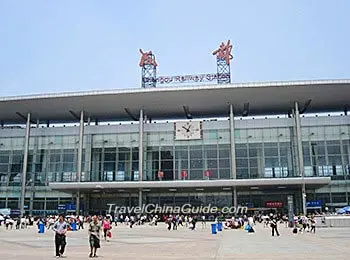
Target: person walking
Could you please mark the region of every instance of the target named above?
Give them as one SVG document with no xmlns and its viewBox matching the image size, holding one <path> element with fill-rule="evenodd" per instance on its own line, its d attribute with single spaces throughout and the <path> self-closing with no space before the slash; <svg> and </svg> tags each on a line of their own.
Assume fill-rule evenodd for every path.
<svg viewBox="0 0 350 260">
<path fill-rule="evenodd" d="M 276 233 L 276 235 L 279 236 L 280 236 L 280 235 L 277 228 L 277 222 L 278 222 L 275 216 L 274 218 L 272 218 L 271 224 L 272 232 L 272 236 L 274 236 L 275 231 Z"/>
<path fill-rule="evenodd" d="M 111 226 L 109 218 L 108 217 L 104 219 L 103 224 L 104 239 L 106 242 L 107 238 L 107 235 L 111 228 Z"/>
<path fill-rule="evenodd" d="M 315 217 L 312 217 L 310 221 L 311 223 L 311 228 L 310 233 L 313 233 L 311 232 L 315 233 L 316 221 Z"/>
<path fill-rule="evenodd" d="M 168 219 L 167 217 L 168 230 L 170 231 L 172 227 L 172 215 L 169 215 Z"/>
<path fill-rule="evenodd" d="M 97 249 L 100 248 L 100 232 L 102 228 L 100 223 L 98 220 L 97 215 L 93 216 L 93 220 L 90 222 L 88 231 L 89 233 L 90 252 L 89 257 L 97 257 L 96 252 L 97 254 Z"/>
<path fill-rule="evenodd" d="M 202 215 L 201 220 L 202 225 L 202 229 L 205 229 L 206 227 L 206 219 L 205 215 Z"/>
<path fill-rule="evenodd" d="M 196 226 L 197 218 L 197 216 L 194 216 L 192 219 L 191 223 L 192 225 L 191 230 L 195 230 Z"/>
<path fill-rule="evenodd" d="M 84 217 L 82 216 L 78 216 L 78 218 L 77 218 L 79 222 L 79 230 L 82 229 L 84 229 Z"/>
<path fill-rule="evenodd" d="M 130 216 L 130 228 L 132 228 L 136 221 L 135 222 L 135 217 L 134 216 Z"/>
<path fill-rule="evenodd" d="M 64 257 L 63 255 L 65 250 L 66 244 L 66 234 L 68 226 L 69 225 L 65 222 L 64 217 L 63 215 L 59 215 L 58 221 L 53 225 L 53 230 L 55 233 L 55 244 L 56 254 L 56 258 Z"/>
</svg>

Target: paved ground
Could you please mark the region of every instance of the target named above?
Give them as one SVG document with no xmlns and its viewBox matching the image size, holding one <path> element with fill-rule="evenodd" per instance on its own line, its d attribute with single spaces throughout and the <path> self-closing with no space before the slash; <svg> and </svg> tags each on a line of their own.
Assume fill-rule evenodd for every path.
<svg viewBox="0 0 350 260">
<path fill-rule="evenodd" d="M 225 230 L 215 235 L 211 234 L 209 226 L 205 229 L 199 228 L 195 231 L 191 231 L 185 228 L 181 228 L 177 231 L 167 231 L 165 224 L 161 223 L 156 227 L 146 226 L 136 226 L 132 229 L 126 226 L 113 227 L 113 237 L 110 242 L 102 242 L 102 247 L 98 253 L 101 259 L 145 260 L 158 259 L 166 260 L 185 259 L 199 259 L 203 260 L 210 259 L 264 259 L 268 260 L 277 259 L 348 259 L 350 252 L 350 228 L 326 228 L 318 229 L 316 234 L 308 233 L 293 235 L 290 229 L 279 226 L 281 237 L 272 237 L 269 229 L 258 225 L 256 228 L 257 232 L 252 234 L 241 230 Z M 28 260 L 41 259 L 47 260 L 54 258 L 53 232 L 49 231 L 44 234 L 38 234 L 36 228 L 30 228 L 26 230 L 16 230 L 6 231 L 4 227 L 0 227 L 0 259 L 24 259 Z M 88 243 L 86 230 L 74 232 L 69 232 L 67 239 L 68 244 L 66 254 L 68 259 L 88 259 Z"/>
</svg>

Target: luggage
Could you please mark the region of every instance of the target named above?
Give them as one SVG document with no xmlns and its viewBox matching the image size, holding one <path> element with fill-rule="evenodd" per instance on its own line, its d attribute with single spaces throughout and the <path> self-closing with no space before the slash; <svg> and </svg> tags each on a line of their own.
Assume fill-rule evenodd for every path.
<svg viewBox="0 0 350 260">
<path fill-rule="evenodd" d="M 256 231 L 252 228 L 254 227 L 249 227 L 251 228 L 247 231 L 250 233 L 254 233 Z"/>
</svg>

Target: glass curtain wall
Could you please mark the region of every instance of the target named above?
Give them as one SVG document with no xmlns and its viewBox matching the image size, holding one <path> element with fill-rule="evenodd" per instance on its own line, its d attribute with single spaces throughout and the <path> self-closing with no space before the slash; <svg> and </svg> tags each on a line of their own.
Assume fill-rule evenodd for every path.
<svg viewBox="0 0 350 260">
<path fill-rule="evenodd" d="M 308 176 L 330 176 L 334 180 L 342 180 L 347 179 L 350 173 L 350 169 L 349 165 L 350 159 L 350 155 L 349 126 L 345 125 L 340 125 L 338 126 L 318 126 L 302 127 L 302 139 L 305 175 Z"/>
<path fill-rule="evenodd" d="M 12 138 L 0 138 L 0 186 L 21 186 L 21 176 L 23 168 L 23 160 L 25 137 L 14 137 Z"/>
<path fill-rule="evenodd" d="M 178 141 L 174 140 L 174 132 L 146 132 L 144 136 L 145 156 L 144 167 L 145 171 L 144 175 L 146 180 L 192 180 L 215 179 L 226 179 L 230 178 L 230 141 L 229 130 L 203 130 L 203 139 L 198 140 Z M 162 171 L 162 174 L 157 174 Z"/>
<path fill-rule="evenodd" d="M 293 167 L 295 159 L 295 137 L 291 128 L 268 128 L 260 129 L 235 129 L 236 156 L 237 178 L 240 179 L 268 178 L 283 178 L 296 176 L 295 166 Z"/>
<path fill-rule="evenodd" d="M 50 182 L 69 182 L 77 180 L 77 165 L 78 149 L 79 137 L 75 136 L 59 136 L 31 136 L 29 144 L 28 169 L 27 175 L 29 179 L 29 182 L 33 183 L 37 186 L 42 186 L 47 184 Z"/>
<path fill-rule="evenodd" d="M 161 180 L 184 180 L 229 179 L 231 176 L 230 129 L 215 129 L 211 130 L 203 129 L 203 139 L 198 140 L 178 141 L 174 140 L 174 131 L 149 131 L 144 133 L 144 180 L 160 180 L 158 172 L 163 172 Z M 294 131 L 294 127 L 270 127 L 272 128 L 235 129 L 237 179 L 269 178 L 283 178 L 299 176 L 297 169 L 297 152 Z M 82 181 L 135 181 L 139 179 L 138 164 L 138 131 L 127 133 L 101 134 L 90 134 L 84 136 L 82 175 Z M 302 139 L 305 176 L 330 176 L 335 180 L 347 179 L 350 172 L 350 136 L 349 125 L 338 125 L 334 126 L 302 126 Z M 79 135 L 54 135 L 50 136 L 31 136 L 29 146 L 28 169 L 27 181 L 37 186 L 43 186 L 50 182 L 63 182 L 76 181 L 79 140 Z M 20 186 L 22 169 L 25 137 L 0 138 L 0 186 Z"/>
<path fill-rule="evenodd" d="M 89 173 L 90 181 L 136 181 L 139 179 L 138 164 L 138 133 L 130 133 L 126 134 L 116 134 L 96 135 L 92 135 L 91 167 L 91 172 Z"/>
</svg>

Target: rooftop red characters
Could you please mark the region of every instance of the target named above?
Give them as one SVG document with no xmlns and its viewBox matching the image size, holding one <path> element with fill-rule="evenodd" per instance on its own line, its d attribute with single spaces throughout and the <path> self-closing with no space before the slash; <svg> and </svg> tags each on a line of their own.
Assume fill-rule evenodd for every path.
<svg viewBox="0 0 350 260">
<path fill-rule="evenodd" d="M 139 65 L 141 67 L 143 67 L 145 65 L 152 65 L 156 66 L 158 65 L 155 60 L 154 55 L 153 56 L 152 51 L 147 52 L 143 52 L 142 49 L 139 49 L 140 52 L 142 56 L 141 55 L 141 59 Z"/>
<path fill-rule="evenodd" d="M 231 46 L 230 41 L 229 39 L 226 45 L 223 41 L 221 44 L 219 48 L 213 52 L 213 55 L 216 55 L 218 59 L 219 58 L 225 59 L 226 63 L 229 64 L 231 59 L 233 59 L 233 57 L 231 53 L 232 49 L 232 44 Z"/>
</svg>

